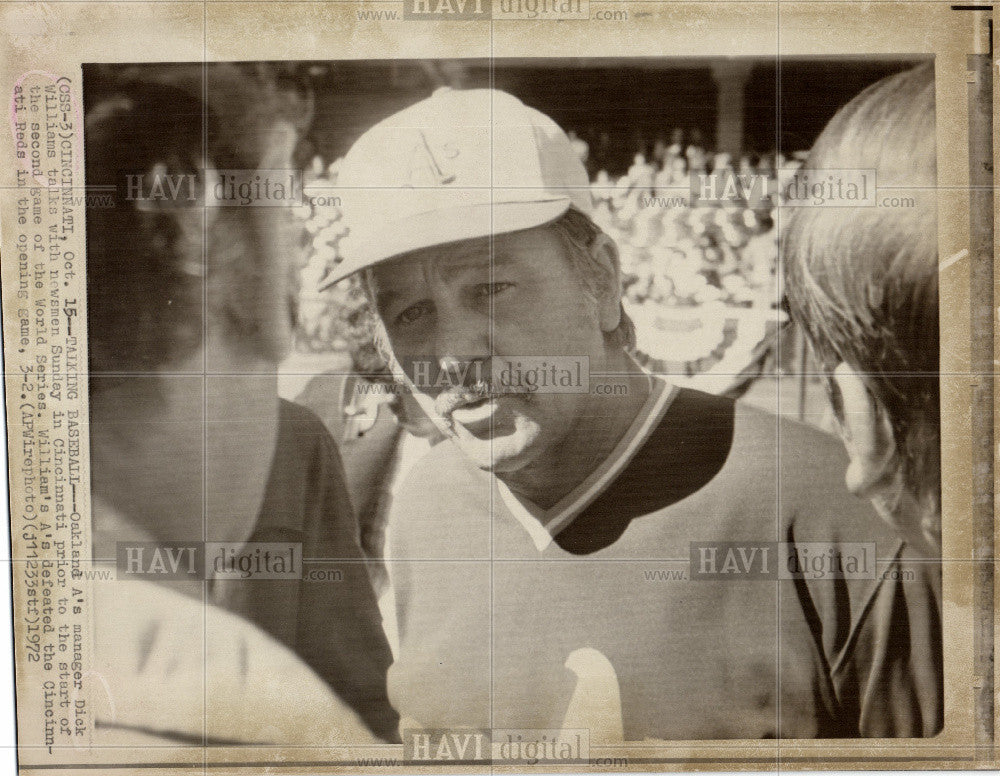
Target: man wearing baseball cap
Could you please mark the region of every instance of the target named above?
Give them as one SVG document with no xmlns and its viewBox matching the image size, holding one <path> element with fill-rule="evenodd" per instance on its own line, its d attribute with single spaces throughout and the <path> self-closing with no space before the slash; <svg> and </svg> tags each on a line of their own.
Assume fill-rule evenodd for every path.
<svg viewBox="0 0 1000 776">
<path fill-rule="evenodd" d="M 500 90 L 441 91 L 378 124 L 360 138 L 345 157 L 339 179 L 350 233 L 338 279 L 358 273 L 376 311 L 375 332 L 401 382 L 448 437 L 415 466 L 398 494 L 390 521 L 390 572 L 397 599 L 400 648 L 389 676 L 390 699 L 401 714 L 404 740 L 410 728 L 588 729 L 591 744 L 621 740 L 934 735 L 942 724 L 940 633 L 932 576 L 907 561 L 909 548 L 842 484 L 843 453 L 834 438 L 727 399 L 681 389 L 643 371 L 627 353 L 635 333 L 621 306 L 617 246 L 591 221 L 587 177 L 566 136 L 552 120 Z"/>
</svg>

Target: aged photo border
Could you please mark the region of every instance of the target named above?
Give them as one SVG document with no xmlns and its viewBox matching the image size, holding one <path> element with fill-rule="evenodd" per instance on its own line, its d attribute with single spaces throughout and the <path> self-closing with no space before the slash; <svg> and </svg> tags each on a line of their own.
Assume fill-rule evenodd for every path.
<svg viewBox="0 0 1000 776">
<path fill-rule="evenodd" d="M 508 57 L 544 54 L 554 56 L 660 56 L 673 48 L 689 56 L 718 54 L 847 55 L 917 53 L 935 55 L 938 97 L 941 287 L 941 305 L 962 314 L 942 317 L 942 390 L 946 727 L 938 738 L 922 742 L 882 740 L 835 742 L 784 740 L 773 742 L 663 742 L 622 746 L 630 770 L 727 768 L 749 770 L 794 767 L 974 767 L 995 761 L 996 689 L 992 666 L 996 627 L 993 592 L 995 548 L 993 484 L 994 350 L 993 179 L 985 173 L 995 85 L 987 11 L 936 3 L 713 3 L 628 3 L 636 12 L 624 40 L 600 41 L 595 27 L 527 21 L 488 22 L 361 21 L 354 3 L 55 3 L 33 16 L 34 4 L 12 3 L 2 12 L 9 56 L 1 69 L 6 89 L 29 69 L 70 76 L 79 96 L 81 62 L 148 61 L 202 61 L 401 57 Z M 26 747 L 20 753 L 24 771 L 223 768 L 227 770 L 357 768 L 358 757 L 325 759 L 291 749 L 267 752 L 268 759 L 251 756 L 250 750 L 171 748 L 168 757 L 121 763 L 108 751 L 65 752 L 65 762 Z M 19 355 L 4 282 L 7 412 L 17 411 L 13 372 Z M 679 31 L 692 22 L 704 25 L 714 41 L 701 51 Z M 4 170 L 3 225 L 11 223 L 13 171 Z M 403 773 L 427 768 L 426 764 L 400 762 L 399 768 L 371 768 Z M 455 762 L 451 766 L 478 773 L 475 763 Z M 267 37 L 246 34 L 245 29 L 273 29 Z M 25 664 L 18 663 L 18 679 L 29 682 Z M 12 567 L 17 575 L 19 546 L 15 539 Z M 17 270 L 4 261 L 5 282 Z M 13 144 L 8 125 L 2 134 L 7 148 Z M 4 249 L 10 249 L 10 232 L 4 228 Z M 13 513 L 19 500 L 16 488 L 11 493 Z M 85 297 L 80 272 L 75 287 Z M 16 439 L 8 436 L 13 461 Z M 962 428 L 976 430 L 969 440 Z"/>
</svg>

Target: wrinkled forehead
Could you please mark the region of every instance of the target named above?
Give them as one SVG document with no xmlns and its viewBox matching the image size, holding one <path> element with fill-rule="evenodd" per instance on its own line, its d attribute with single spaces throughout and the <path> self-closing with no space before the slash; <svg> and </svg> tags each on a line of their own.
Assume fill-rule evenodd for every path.
<svg viewBox="0 0 1000 776">
<path fill-rule="evenodd" d="M 487 271 L 520 263 L 535 263 L 541 258 L 540 248 L 549 240 L 557 239 L 546 226 L 516 232 L 433 246 L 408 253 L 366 270 L 365 284 L 372 298 L 378 298 L 379 293 L 411 283 L 418 278 L 435 277 L 447 280 L 469 273 Z"/>
<path fill-rule="evenodd" d="M 485 237 L 428 247 L 408 253 L 374 267 L 372 271 L 376 281 L 384 285 L 391 283 L 395 279 L 409 275 L 416 271 L 435 271 L 443 274 L 469 267 L 488 267 L 495 253 L 499 238 Z"/>
<path fill-rule="evenodd" d="M 442 278 L 446 280 L 468 273 L 488 273 L 495 253 L 496 245 L 489 237 L 425 248 L 401 256 L 365 270 L 363 285 L 370 302 L 379 310 L 393 299 L 405 294 L 407 289 L 411 290 L 423 280 L 434 277 Z"/>
</svg>

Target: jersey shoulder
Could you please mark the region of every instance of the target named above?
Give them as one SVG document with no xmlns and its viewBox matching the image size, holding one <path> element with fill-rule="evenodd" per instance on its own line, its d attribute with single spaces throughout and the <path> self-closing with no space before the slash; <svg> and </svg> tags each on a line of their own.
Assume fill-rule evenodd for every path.
<svg viewBox="0 0 1000 776">
<path fill-rule="evenodd" d="M 792 418 L 775 414 L 742 401 L 736 401 L 732 407 L 733 429 L 725 466 L 715 480 L 730 497 L 742 491 L 755 502 L 773 498 L 770 524 L 779 527 L 778 541 L 853 542 L 876 542 L 890 555 L 899 547 L 899 538 L 895 531 L 878 517 L 869 500 L 854 495 L 846 487 L 845 476 L 849 461 L 842 441 L 831 433 Z M 716 402 L 715 407 L 725 406 Z"/>
<path fill-rule="evenodd" d="M 313 447 L 332 447 L 332 438 L 326 426 L 314 411 L 300 404 L 281 398 L 279 408 L 279 444 L 292 445 L 304 448 Z"/>
<path fill-rule="evenodd" d="M 277 441 L 261 509 L 258 518 L 257 531 L 287 530 L 304 531 L 310 535 L 326 535 L 332 526 L 335 534 L 352 543 L 357 530 L 340 457 L 336 446 L 325 425 L 311 410 L 289 401 L 281 400 Z"/>
</svg>

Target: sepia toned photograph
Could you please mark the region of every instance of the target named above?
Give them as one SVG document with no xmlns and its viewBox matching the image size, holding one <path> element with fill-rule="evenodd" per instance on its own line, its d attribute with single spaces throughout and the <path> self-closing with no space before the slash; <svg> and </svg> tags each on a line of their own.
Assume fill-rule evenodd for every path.
<svg viewBox="0 0 1000 776">
<path fill-rule="evenodd" d="M 994 281 L 983 270 L 991 227 L 991 61 L 959 50 L 965 31 L 935 45 L 883 43 L 862 54 L 843 45 L 849 21 L 813 50 L 800 44 L 828 18 L 813 8 L 789 11 L 779 55 L 727 49 L 721 21 L 703 53 L 638 44 L 570 55 L 552 39 L 595 24 L 665 25 L 661 13 L 574 3 L 448 4 L 463 20 L 441 24 L 442 3 L 406 0 L 397 24 L 434 32 L 554 16 L 537 46 L 498 34 L 488 50 L 445 42 L 316 57 L 315 41 L 284 51 L 281 37 L 307 20 L 260 25 L 261 45 L 232 50 L 204 14 L 205 47 L 167 58 L 128 39 L 114 56 L 76 54 L 73 77 L 25 65 L 11 78 L 12 183 L 3 197 L 3 288 L 19 767 L 21 772 L 258 773 L 577 773 L 836 768 L 970 768 L 994 764 L 992 457 L 992 395 L 975 311 Z M 693 34 L 702 22 L 686 20 L 669 34 Z"/>
<path fill-rule="evenodd" d="M 443 731 L 516 730 L 519 750 L 603 743 L 657 739 L 925 737 L 942 729 L 938 336 L 933 63 L 907 60 L 783 62 L 779 107 L 773 60 L 560 60 L 84 66 L 87 185 L 116 199 L 87 208 L 90 425 L 95 560 L 116 560 L 117 577 L 147 580 L 106 612 L 136 636 L 134 645 L 115 637 L 109 672 L 130 684 L 178 678 L 154 673 L 175 644 L 163 618 L 182 633 L 205 627 L 205 643 L 187 653 L 199 681 L 202 660 L 242 650 L 269 668 L 277 653 L 327 696 L 329 734 L 367 734 L 423 752 L 457 745 Z M 253 720 L 218 709 L 184 717 L 184 702 L 164 715 L 96 717 L 103 730 L 254 742 Z M 234 619 L 215 640 L 215 616 Z M 269 706 L 259 724 L 276 725 Z"/>
</svg>

